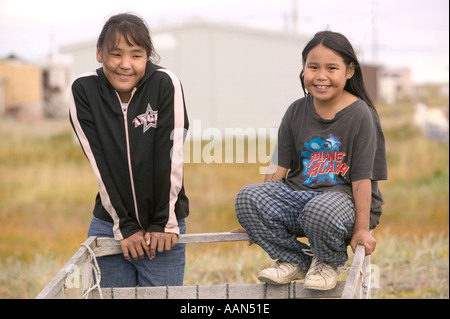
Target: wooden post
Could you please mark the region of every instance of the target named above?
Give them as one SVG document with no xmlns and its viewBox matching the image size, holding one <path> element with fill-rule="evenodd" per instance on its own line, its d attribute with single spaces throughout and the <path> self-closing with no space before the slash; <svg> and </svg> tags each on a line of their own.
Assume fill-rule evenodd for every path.
<svg viewBox="0 0 450 319">
<path fill-rule="evenodd" d="M 355 298 L 355 295 L 360 289 L 362 276 L 362 269 L 364 261 L 365 255 L 365 248 L 361 245 L 357 245 L 353 260 L 346 282 L 342 296 L 343 299 L 351 299 Z"/>
<path fill-rule="evenodd" d="M 78 268 L 81 272 L 80 266 L 81 268 L 83 264 L 89 263 L 90 259 L 90 255 L 85 247 L 81 246 L 71 259 L 69 261 L 58 273 L 42 291 L 37 295 L 36 299 L 63 299 L 67 297 L 66 290 L 66 280 L 71 273 Z M 89 237 L 85 244 L 92 248 L 96 243 L 96 237 Z"/>
</svg>

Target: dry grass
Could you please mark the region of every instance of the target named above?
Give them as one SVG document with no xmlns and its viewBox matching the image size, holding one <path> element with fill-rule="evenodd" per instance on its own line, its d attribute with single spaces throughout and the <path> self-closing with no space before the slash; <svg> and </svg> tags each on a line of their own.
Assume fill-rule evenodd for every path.
<svg viewBox="0 0 450 319">
<path fill-rule="evenodd" d="M 72 136 L 67 122 L 53 121 L 38 123 L 18 123 L 1 120 L 0 125 L 0 272 L 0 298 L 33 298 L 57 272 L 85 240 L 96 190 L 96 183 L 88 163 L 78 146 L 72 142 Z M 449 298 L 449 268 L 448 264 L 449 248 L 448 236 L 449 196 L 449 145 L 428 140 L 411 126 L 411 104 L 404 104 L 395 112 L 389 106 L 381 106 L 379 110 L 386 136 L 388 152 L 389 180 L 379 184 L 387 200 L 381 226 L 374 233 L 379 245 L 371 261 L 380 268 L 381 286 L 376 294 L 376 298 Z M 188 233 L 226 231 L 239 226 L 234 214 L 234 196 L 245 185 L 262 181 L 263 176 L 259 174 L 259 164 L 186 164 L 185 169 L 185 184 L 191 205 L 191 215 L 188 219 Z M 259 270 L 272 262 L 258 246 L 247 247 L 242 243 L 188 245 L 185 284 L 254 283 Z"/>
</svg>

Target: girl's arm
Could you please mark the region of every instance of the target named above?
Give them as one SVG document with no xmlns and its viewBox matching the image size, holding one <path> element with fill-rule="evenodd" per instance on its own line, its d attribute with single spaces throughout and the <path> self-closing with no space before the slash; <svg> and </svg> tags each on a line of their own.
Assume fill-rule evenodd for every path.
<svg viewBox="0 0 450 319">
<path fill-rule="evenodd" d="M 171 72 L 165 69 L 160 69 L 157 71 L 167 74 L 162 77 L 159 98 L 161 102 L 158 111 L 158 126 L 156 129 L 154 146 L 153 146 L 155 166 L 154 169 L 153 181 L 155 185 L 153 194 L 156 207 L 150 225 L 146 230 L 144 237 L 147 244 L 150 248 L 150 260 L 159 252 L 168 251 L 176 245 L 179 233 L 179 229 L 175 211 L 175 207 L 182 204 L 178 203 L 183 186 L 183 149 L 184 137 L 188 127 L 188 122 L 184 99 L 183 91 L 179 79 Z"/>
<path fill-rule="evenodd" d="M 372 189 L 371 188 L 371 179 L 362 179 L 352 183 L 352 188 L 356 213 L 356 218 L 354 228 L 354 232 L 350 244 L 353 252 L 355 252 L 357 244 L 362 244 L 365 248 L 366 255 L 370 255 L 375 250 L 376 244 L 376 240 L 372 236 L 369 231 L 370 218 L 371 196 Z"/>
<path fill-rule="evenodd" d="M 270 164 L 267 170 L 267 173 L 264 180 L 265 182 L 275 180 L 281 180 L 286 177 L 286 176 L 288 169 L 281 166 L 275 165 L 277 164 L 270 163 Z"/>
</svg>

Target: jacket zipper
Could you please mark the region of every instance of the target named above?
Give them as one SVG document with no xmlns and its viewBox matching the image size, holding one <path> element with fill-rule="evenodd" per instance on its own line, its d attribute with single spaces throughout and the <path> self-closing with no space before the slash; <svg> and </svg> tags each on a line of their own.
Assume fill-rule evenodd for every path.
<svg viewBox="0 0 450 319">
<path fill-rule="evenodd" d="M 141 228 L 143 228 L 139 217 L 137 202 L 135 188 L 134 184 L 133 173 L 131 163 L 131 156 L 130 149 L 129 136 L 128 127 L 127 114 L 129 106 L 136 90 L 136 88 L 134 88 L 131 94 L 130 100 L 128 101 L 128 105 L 126 109 L 122 108 L 122 103 L 119 95 L 116 90 L 116 94 L 119 100 L 124 119 L 124 120 L 126 139 L 127 156 L 129 171 L 131 186 L 133 199 L 134 203 L 135 211 L 136 218 Z"/>
</svg>

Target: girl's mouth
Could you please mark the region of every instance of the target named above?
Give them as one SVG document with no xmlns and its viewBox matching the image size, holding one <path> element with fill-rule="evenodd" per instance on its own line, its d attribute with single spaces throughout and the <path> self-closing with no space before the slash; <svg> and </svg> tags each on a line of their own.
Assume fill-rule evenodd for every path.
<svg viewBox="0 0 450 319">
<path fill-rule="evenodd" d="M 119 79 L 119 80 L 124 81 L 129 81 L 132 77 L 133 75 L 130 74 L 130 75 L 116 73 L 116 74 Z"/>
</svg>

